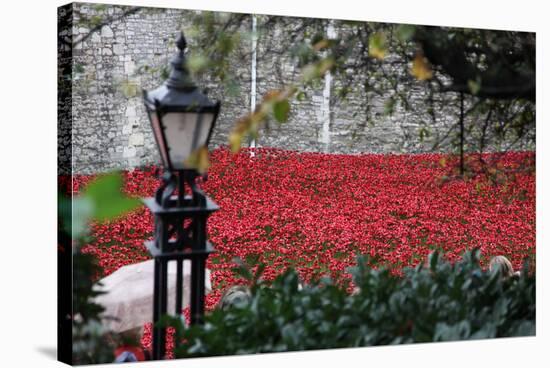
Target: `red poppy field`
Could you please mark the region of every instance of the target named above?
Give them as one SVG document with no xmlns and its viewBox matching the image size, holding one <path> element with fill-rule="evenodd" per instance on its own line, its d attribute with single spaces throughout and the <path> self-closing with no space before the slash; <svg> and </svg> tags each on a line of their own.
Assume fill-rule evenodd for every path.
<svg viewBox="0 0 550 368">
<path fill-rule="evenodd" d="M 223 148 L 212 152 L 208 179 L 202 187 L 222 208 L 210 218 L 208 229 L 210 241 L 215 245 L 217 252 L 209 258 L 207 266 L 211 269 L 213 291 L 207 298 L 207 309 L 215 305 L 224 287 L 239 282 L 231 272 L 233 258 L 257 255 L 266 266 L 263 277 L 269 281 L 288 267 L 294 267 L 305 282 L 326 274 L 343 281 L 347 279 L 346 268 L 353 264 L 357 253 L 368 254 L 373 266 L 385 265 L 398 274 L 403 267 L 420 264 L 432 250 L 439 250 L 451 261 L 458 260 L 467 249 L 480 247 L 484 265 L 493 255 L 506 255 L 516 268 L 520 268 L 524 258 L 535 255 L 535 173 L 533 152 L 511 152 L 503 154 L 484 154 L 481 158 L 486 162 L 493 162 L 484 173 L 472 174 L 472 170 L 482 172 L 478 154 L 467 158 L 468 176 L 464 179 L 456 179 L 457 159 L 441 154 L 393 155 L 343 155 L 296 152 L 264 148 L 254 150 L 254 155 L 245 150 L 235 155 Z M 153 236 L 153 218 L 144 206 L 120 220 L 92 226 L 92 238 L 82 251 L 95 254 L 106 275 L 125 265 L 150 258 L 142 243 Z M 159 183 L 154 174 L 155 167 L 124 172 L 126 193 L 139 197 L 152 196 Z M 92 177 L 78 176 L 73 182 L 73 190 L 78 191 Z M 150 332 L 148 328 L 141 343 L 150 345 Z"/>
</svg>

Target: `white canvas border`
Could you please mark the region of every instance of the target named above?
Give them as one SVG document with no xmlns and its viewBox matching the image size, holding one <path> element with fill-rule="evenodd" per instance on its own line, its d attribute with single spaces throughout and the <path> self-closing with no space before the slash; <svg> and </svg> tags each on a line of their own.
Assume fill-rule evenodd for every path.
<svg viewBox="0 0 550 368">
<path fill-rule="evenodd" d="M 28 1 L 24 2 L 11 0 L 0 5 L 2 47 L 1 68 L 3 118 L 0 142 L 3 167 L 0 183 L 0 191 L 10 204 L 3 208 L 2 262 L 1 266 L 2 300 L 0 312 L 1 365 L 8 367 L 28 366 L 45 367 L 63 366 L 54 357 L 56 342 L 56 39 L 56 7 L 65 3 L 57 0 Z M 179 1 L 158 0 L 143 1 L 106 1 L 105 3 L 302 16 L 517 30 L 536 31 L 538 75 L 537 150 L 537 337 L 466 342 L 334 350 L 302 353 L 287 353 L 240 357 L 208 358 L 180 361 L 142 363 L 144 367 L 217 367 L 221 365 L 245 367 L 265 367 L 295 366 L 331 367 L 346 364 L 392 367 L 399 365 L 429 367 L 497 366 L 501 367 L 536 366 L 549 344 L 548 319 L 543 310 L 549 301 L 542 285 L 548 285 L 548 274 L 544 268 L 548 261 L 544 247 L 547 231 L 544 226 L 549 206 L 547 193 L 548 171 L 544 166 L 548 153 L 544 143 L 548 136 L 548 129 L 543 118 L 548 116 L 547 92 L 550 78 L 543 68 L 543 59 L 547 65 L 549 29 L 544 2 L 535 0 L 513 1 L 480 1 L 464 0 L 451 2 L 391 0 L 372 2 L 341 0 L 332 2 L 284 0 L 270 1 L 223 0 Z"/>
</svg>

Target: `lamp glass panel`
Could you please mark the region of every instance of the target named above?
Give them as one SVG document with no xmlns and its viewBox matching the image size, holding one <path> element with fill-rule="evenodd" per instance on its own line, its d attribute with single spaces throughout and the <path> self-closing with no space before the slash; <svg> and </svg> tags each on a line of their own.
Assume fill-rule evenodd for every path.
<svg viewBox="0 0 550 368">
<path fill-rule="evenodd" d="M 168 167 L 167 152 L 166 146 L 163 138 L 161 128 L 159 122 L 158 114 L 153 110 L 148 110 L 148 112 L 153 131 L 158 147 L 160 151 L 160 155 L 163 162 L 164 167 Z"/>
<path fill-rule="evenodd" d="M 214 117 L 214 113 L 203 113 L 202 116 L 200 126 L 200 131 L 195 148 L 195 149 L 199 148 L 199 147 L 207 144 L 208 135 L 211 129 L 213 123 Z"/>
<path fill-rule="evenodd" d="M 165 134 L 169 151 L 171 162 L 174 169 L 185 169 L 185 163 L 193 151 L 205 144 L 213 121 L 214 113 L 169 113 L 163 116 L 162 121 L 166 129 Z"/>
</svg>

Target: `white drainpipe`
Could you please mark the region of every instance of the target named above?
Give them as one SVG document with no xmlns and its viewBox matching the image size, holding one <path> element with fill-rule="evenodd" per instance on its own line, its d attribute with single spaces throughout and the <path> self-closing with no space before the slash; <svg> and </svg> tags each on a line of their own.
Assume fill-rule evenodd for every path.
<svg viewBox="0 0 550 368">
<path fill-rule="evenodd" d="M 252 49 L 251 72 L 251 77 L 250 112 L 254 112 L 256 105 L 256 77 L 257 69 L 256 65 L 257 61 L 257 22 L 256 15 L 252 13 Z M 252 139 L 249 144 L 249 147 L 254 148 L 256 147 L 256 140 Z M 252 151 L 252 157 L 254 154 Z"/>
<path fill-rule="evenodd" d="M 324 77 L 325 81 L 325 85 L 323 91 L 323 98 L 321 108 L 322 130 L 321 141 L 325 146 L 325 150 L 328 150 L 328 146 L 330 143 L 330 102 L 331 92 L 332 76 L 329 70 Z M 332 39 L 336 37 L 336 33 L 332 20 L 327 27 L 327 38 Z"/>
</svg>

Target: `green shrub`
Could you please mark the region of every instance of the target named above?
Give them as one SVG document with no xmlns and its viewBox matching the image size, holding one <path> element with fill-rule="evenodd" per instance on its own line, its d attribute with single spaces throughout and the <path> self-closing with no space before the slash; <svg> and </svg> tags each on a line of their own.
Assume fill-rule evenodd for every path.
<svg viewBox="0 0 550 368">
<path fill-rule="evenodd" d="M 250 303 L 224 311 L 215 310 L 206 316 L 204 324 L 185 328 L 175 319 L 170 322 L 176 329 L 179 343 L 175 350 L 176 357 L 208 356 L 380 345 L 534 335 L 535 331 L 535 277 L 527 272 L 527 264 L 519 278 L 502 280 L 498 273 L 483 272 L 479 265 L 479 253 L 475 251 L 466 254 L 462 261 L 452 264 L 440 260 L 436 253 L 430 257 L 430 267 L 419 266 L 413 269 L 405 269 L 402 277 L 393 276 L 388 270 L 367 268 L 367 259 L 359 256 L 356 268 L 350 270 L 360 291 L 352 296 L 327 278 L 298 290 L 299 279 L 293 269 L 280 276 L 268 287 L 255 281 Z"/>
</svg>

